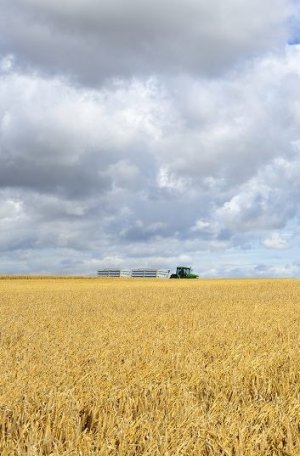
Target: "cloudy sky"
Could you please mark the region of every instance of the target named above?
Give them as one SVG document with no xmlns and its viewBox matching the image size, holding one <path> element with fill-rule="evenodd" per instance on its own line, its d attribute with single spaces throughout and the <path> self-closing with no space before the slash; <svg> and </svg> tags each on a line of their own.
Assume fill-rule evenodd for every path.
<svg viewBox="0 0 300 456">
<path fill-rule="evenodd" d="M 108 266 L 130 267 L 145 266 L 174 268 L 178 264 L 192 265 L 203 277 L 234 276 L 300 276 L 300 55 L 300 4 L 293 0 L 0 0 L 0 273 L 30 273 L 95 274 L 97 268 Z"/>
</svg>

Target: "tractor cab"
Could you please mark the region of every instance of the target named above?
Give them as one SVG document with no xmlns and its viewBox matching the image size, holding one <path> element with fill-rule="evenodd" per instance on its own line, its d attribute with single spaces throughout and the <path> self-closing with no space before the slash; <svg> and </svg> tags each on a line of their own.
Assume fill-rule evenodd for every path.
<svg viewBox="0 0 300 456">
<path fill-rule="evenodd" d="M 191 267 L 188 267 L 178 266 L 176 270 L 176 275 L 180 278 L 184 278 L 191 273 Z"/>
<path fill-rule="evenodd" d="M 189 278 L 198 278 L 198 275 L 192 273 L 192 269 L 191 267 L 179 266 L 176 269 L 176 274 L 171 274 L 170 278 L 178 278 L 182 279 Z"/>
</svg>

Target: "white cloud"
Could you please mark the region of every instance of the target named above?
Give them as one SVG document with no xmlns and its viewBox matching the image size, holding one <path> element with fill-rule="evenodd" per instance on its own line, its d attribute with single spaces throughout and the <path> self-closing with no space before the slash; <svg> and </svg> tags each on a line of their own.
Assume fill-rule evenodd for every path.
<svg viewBox="0 0 300 456">
<path fill-rule="evenodd" d="M 24 218 L 23 226 L 25 245 L 88 249 L 98 246 L 110 256 L 115 254 L 108 245 L 113 240 L 116 249 L 126 257 L 131 253 L 123 248 L 126 243 L 151 243 L 155 255 L 161 249 L 158 238 L 174 239 L 178 255 L 182 254 L 180 246 L 190 251 L 203 250 L 218 251 L 233 248 L 248 248 L 267 231 L 280 229 L 283 233 L 287 223 L 300 215 L 298 206 L 300 159 L 298 144 L 300 119 L 295 100 L 299 91 L 299 49 L 295 47 L 285 55 L 268 57 L 234 73 L 222 80 L 201 80 L 174 78 L 168 86 L 154 79 L 143 81 L 117 81 L 100 90 L 79 88 L 64 80 L 11 73 L 2 77 L 0 94 L 1 136 L 1 185 L 8 199 L 21 201 Z M 19 247 L 20 234 L 12 230 L 9 245 Z M 35 220 L 40 229 L 32 231 L 25 220 Z M 183 247 L 182 240 L 190 237 L 190 242 Z M 186 101 L 181 95 L 187 93 Z"/>
<path fill-rule="evenodd" d="M 94 0 L 70 2 L 23 0 L 16 3 L 0 0 L 3 11 L 2 52 L 0 83 L 0 248 L 2 255 L 2 271 L 10 270 L 24 258 L 26 270 L 37 270 L 42 265 L 35 257 L 43 255 L 50 272 L 92 272 L 108 261 L 125 266 L 151 265 L 174 268 L 178 262 L 191 263 L 206 275 L 277 275 L 296 275 L 298 271 L 296 229 L 300 216 L 299 204 L 300 142 L 300 46 L 284 47 L 282 43 L 291 3 L 287 1 L 212 1 L 138 2 L 134 0 L 125 7 L 121 0 L 98 2 Z M 291 242 L 296 249 L 288 249 Z"/>
<path fill-rule="evenodd" d="M 285 249 L 289 248 L 289 244 L 287 240 L 281 237 L 279 233 L 275 232 L 276 233 L 272 233 L 270 237 L 266 238 L 263 242 L 263 245 L 268 248 L 271 249 Z"/>
<path fill-rule="evenodd" d="M 192 231 L 199 232 L 204 232 L 211 231 L 212 229 L 211 222 L 210 222 L 203 220 L 199 219 L 201 220 L 197 220 L 195 224 L 191 229 Z"/>
<path fill-rule="evenodd" d="M 0 59 L 0 71 L 4 73 L 8 72 L 13 69 L 14 60 L 14 56 L 11 54 L 9 54 Z"/>
</svg>

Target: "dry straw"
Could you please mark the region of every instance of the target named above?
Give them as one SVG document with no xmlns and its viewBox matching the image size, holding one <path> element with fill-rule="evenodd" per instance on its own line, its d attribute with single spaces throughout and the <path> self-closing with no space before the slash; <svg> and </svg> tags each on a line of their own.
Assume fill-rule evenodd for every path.
<svg viewBox="0 0 300 456">
<path fill-rule="evenodd" d="M 300 321 L 300 282 L 291 280 L 193 281 L 98 279 L 45 279 L 2 279 L 0 286 L 0 456 L 29 455 L 85 456 L 94 455 L 153 455 L 238 456 L 261 455 L 300 456 L 300 353 L 299 349 Z"/>
</svg>

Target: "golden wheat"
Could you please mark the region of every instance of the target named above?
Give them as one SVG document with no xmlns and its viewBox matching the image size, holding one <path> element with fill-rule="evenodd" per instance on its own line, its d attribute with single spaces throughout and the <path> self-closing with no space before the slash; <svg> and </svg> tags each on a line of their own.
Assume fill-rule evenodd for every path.
<svg viewBox="0 0 300 456">
<path fill-rule="evenodd" d="M 110 279 L 3 279 L 0 285 L 0 456 L 71 455 L 75 456 L 104 455 L 175 455 L 239 455 L 300 455 L 300 280 L 213 280 L 209 281 Z"/>
</svg>

